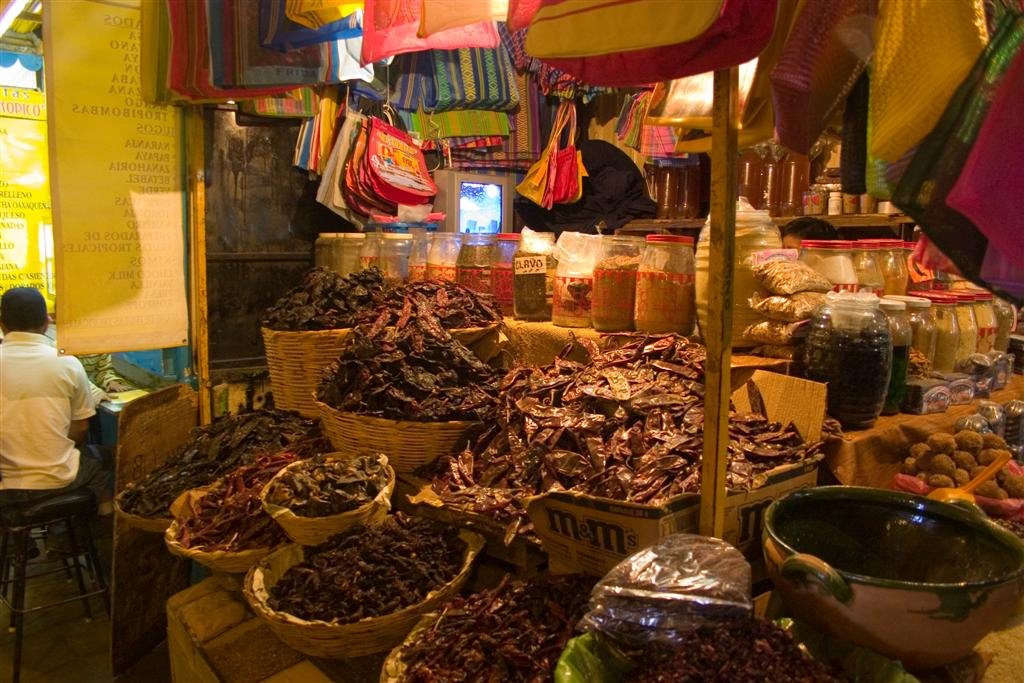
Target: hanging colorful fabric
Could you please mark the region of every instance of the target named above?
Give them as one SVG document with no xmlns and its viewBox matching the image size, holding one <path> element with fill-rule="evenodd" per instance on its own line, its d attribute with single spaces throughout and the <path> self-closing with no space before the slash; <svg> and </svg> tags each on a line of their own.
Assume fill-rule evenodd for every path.
<svg viewBox="0 0 1024 683">
<path fill-rule="evenodd" d="M 987 41 L 983 0 L 960 0 L 954 3 L 943 0 L 881 0 L 875 34 L 870 101 L 873 134 L 868 144 L 873 155 L 887 161 L 895 161 L 924 138 L 935 126 L 953 94 L 965 78 Z"/>
<path fill-rule="evenodd" d="M 363 9 L 364 3 L 360 0 L 286 0 L 286 15 L 292 21 L 312 29 L 317 29 L 343 19 L 355 12 Z"/>
<path fill-rule="evenodd" d="M 140 4 L 142 22 L 140 43 L 141 61 L 140 74 L 142 99 L 149 104 L 166 104 L 172 101 L 173 97 L 167 85 L 170 51 L 170 24 L 166 2 L 159 1 Z"/>
<path fill-rule="evenodd" d="M 515 81 L 515 72 L 507 52 L 503 46 L 494 49 L 480 48 L 464 48 L 456 50 L 434 50 L 430 53 L 433 60 L 434 93 L 435 101 L 433 109 L 437 111 L 446 111 L 454 109 L 477 109 L 501 111 L 509 111 L 518 107 L 519 97 Z"/>
<path fill-rule="evenodd" d="M 286 0 L 259 0 L 260 36 L 260 45 L 266 48 L 281 51 L 293 50 L 310 45 L 354 37 L 362 36 L 361 11 L 354 12 L 346 17 L 314 29 L 291 20 L 285 12 Z"/>
<path fill-rule="evenodd" d="M 415 205 L 428 203 L 437 194 L 437 188 L 427 169 L 423 153 L 408 134 L 376 118 L 371 118 L 367 154 L 368 165 L 374 187 L 381 198 L 396 204 Z"/>
<path fill-rule="evenodd" d="M 480 110 L 454 110 L 456 111 L 431 113 L 421 112 L 398 112 L 409 130 L 420 134 L 422 138 L 435 137 L 445 138 L 478 135 L 495 135 L 506 136 L 510 134 L 509 115 L 503 112 Z"/>
<path fill-rule="evenodd" d="M 420 19 L 421 0 L 366 0 L 364 16 L 362 63 L 367 64 L 399 54 L 431 49 L 445 50 L 466 47 L 480 47 L 495 48 L 499 43 L 499 37 L 493 22 L 483 22 L 446 30 L 424 38 L 417 38 Z"/>
<path fill-rule="evenodd" d="M 965 177 L 965 167 L 995 101 L 1013 102 L 1000 98 L 1002 86 L 1019 87 L 1024 31 L 1024 16 L 1006 13 L 1000 20 L 990 42 L 954 95 L 935 127 L 921 142 L 893 194 L 893 201 L 917 222 L 926 236 L 953 261 L 965 277 L 987 288 L 1006 293 L 1020 302 L 1024 300 L 1024 265 L 1018 264 L 1010 255 L 1018 252 L 1005 252 L 966 216 L 948 204 L 949 197 L 960 178 Z M 992 126 L 998 130 L 1003 112 L 997 108 Z M 1019 111 L 1016 111 L 1011 125 L 1015 135 L 1019 127 Z"/>
<path fill-rule="evenodd" d="M 871 32 L 875 2 L 871 0 L 817 0 L 804 3 L 771 76 L 771 88 L 774 107 L 776 136 L 781 144 L 801 154 L 807 154 L 834 115 L 839 112 L 846 98 L 871 56 Z"/>
<path fill-rule="evenodd" d="M 319 99 L 311 88 L 300 88 L 281 95 L 256 98 L 240 101 L 239 106 L 240 111 L 259 116 L 278 118 L 309 118 L 315 115 L 319 105 Z"/>
<path fill-rule="evenodd" d="M 539 58 L 566 58 L 599 56 L 671 46 L 696 39 L 711 27 L 722 12 L 723 0 L 691 0 L 667 3 L 662 0 L 606 0 L 600 3 L 589 0 L 541 0 L 540 7 L 532 19 L 526 40 L 527 52 Z"/>
<path fill-rule="evenodd" d="M 777 13 L 777 0 L 725 0 L 721 13 L 708 29 L 693 40 L 665 46 L 581 58 L 541 58 L 545 63 L 572 76 L 582 82 L 593 85 L 613 87 L 640 86 L 738 65 L 756 57 L 765 47 L 772 35 Z M 527 44 L 533 29 L 527 35 Z"/>
<path fill-rule="evenodd" d="M 434 85 L 434 69 L 430 51 L 424 51 L 400 55 L 395 58 L 395 70 L 398 74 L 391 89 L 391 104 L 398 109 L 409 111 L 434 111 L 437 106 Z"/>
<path fill-rule="evenodd" d="M 422 8 L 417 36 L 423 38 L 450 29 L 487 21 L 505 21 L 509 10 L 509 0 L 474 0 L 470 3 L 463 0 L 421 0 Z"/>
<path fill-rule="evenodd" d="M 508 11 L 506 21 L 508 31 L 515 32 L 527 28 L 539 9 L 541 4 L 541 0 L 508 0 Z"/>
<path fill-rule="evenodd" d="M 320 48 L 312 45 L 283 53 L 272 51 L 261 47 L 259 39 L 259 6 L 247 0 L 206 0 L 212 6 L 223 3 L 224 26 L 233 26 L 233 33 L 225 33 L 225 37 L 232 36 L 234 45 L 234 84 L 250 87 L 281 85 L 297 86 L 317 83 L 320 67 Z"/>
<path fill-rule="evenodd" d="M 321 55 L 321 64 L 318 78 L 318 82 L 326 84 L 335 84 L 355 80 L 371 83 L 375 80 L 374 64 L 363 66 L 360 61 L 362 39 L 361 35 L 355 37 L 327 42 L 320 45 Z"/>
</svg>

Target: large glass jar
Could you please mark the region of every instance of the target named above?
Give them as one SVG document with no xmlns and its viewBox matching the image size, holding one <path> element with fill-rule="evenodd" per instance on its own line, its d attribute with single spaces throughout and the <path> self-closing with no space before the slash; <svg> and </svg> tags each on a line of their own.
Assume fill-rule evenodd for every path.
<svg viewBox="0 0 1024 683">
<path fill-rule="evenodd" d="M 332 261 L 334 270 L 343 277 L 347 277 L 360 269 L 360 256 L 362 247 L 366 237 L 363 233 L 352 232 L 354 233 L 339 233 L 332 243 Z"/>
<path fill-rule="evenodd" d="M 636 285 L 635 326 L 637 331 L 652 333 L 675 333 L 687 335 L 692 333 L 695 320 L 694 289 L 695 270 L 692 237 L 672 235 L 648 235 L 637 275 Z"/>
<path fill-rule="evenodd" d="M 892 339 L 887 318 L 879 309 L 879 298 L 867 293 L 833 292 L 826 295 L 826 303 L 815 312 L 805 344 L 805 371 L 808 379 L 828 384 L 827 397 L 828 413 L 848 429 L 864 429 L 873 425 L 881 411 L 886 397 L 892 362 Z"/>
<path fill-rule="evenodd" d="M 957 351 L 955 367 L 958 367 L 972 355 L 977 352 L 978 342 L 978 326 L 973 307 L 973 295 L 967 293 L 947 292 L 956 303 L 956 315 L 960 333 L 960 339 Z"/>
<path fill-rule="evenodd" d="M 853 262 L 857 276 L 859 291 L 865 291 L 881 297 L 885 290 L 885 282 L 877 259 L 878 251 L 875 243 L 864 241 L 856 241 L 854 245 Z"/>
<path fill-rule="evenodd" d="M 552 318 L 552 301 L 556 264 L 553 254 L 555 243 L 555 237 L 553 233 L 531 231 L 524 230 L 524 237 L 520 240 L 514 259 L 514 298 L 513 305 L 515 318 L 520 320 L 535 321 L 546 321 Z"/>
<path fill-rule="evenodd" d="M 993 296 L 990 292 L 978 291 L 972 291 L 974 299 L 973 306 L 978 329 L 978 338 L 977 353 L 987 353 L 994 349 L 998 328 L 998 324 L 993 303 Z"/>
<path fill-rule="evenodd" d="M 595 265 L 593 277 L 592 312 L 592 324 L 595 330 L 607 332 L 632 331 L 635 302 L 637 272 L 645 242 L 642 237 L 611 235 L 602 238 L 601 257 Z"/>
<path fill-rule="evenodd" d="M 360 267 L 363 270 L 380 266 L 380 251 L 381 233 L 368 228 L 364 233 L 364 239 L 360 249 L 359 259 Z"/>
<path fill-rule="evenodd" d="M 514 296 L 514 278 L 513 263 L 515 254 L 518 249 L 520 237 L 519 233 L 504 233 L 498 235 L 496 247 L 492 254 L 492 292 L 497 303 L 505 314 L 512 312 Z"/>
<path fill-rule="evenodd" d="M 380 248 L 380 268 L 386 280 L 392 283 L 402 283 L 407 281 L 409 277 L 410 256 L 412 251 L 413 239 L 412 235 L 400 233 L 385 233 L 382 237 Z"/>
<path fill-rule="evenodd" d="M 409 281 L 421 281 L 427 279 L 427 262 L 432 241 L 436 227 L 433 229 L 414 229 L 412 232 L 413 242 L 409 262 Z"/>
<path fill-rule="evenodd" d="M 932 313 L 935 324 L 936 336 L 935 353 L 933 357 L 933 369 L 938 372 L 948 373 L 954 371 L 956 367 L 957 354 L 960 346 L 960 329 L 956 311 L 957 301 L 946 293 L 927 291 L 919 294 L 932 302 Z"/>
<path fill-rule="evenodd" d="M 876 257 L 884 282 L 884 296 L 901 296 L 907 294 L 908 276 L 907 261 L 903 251 L 903 243 L 899 240 L 883 240 L 865 240 L 877 245 Z"/>
<path fill-rule="evenodd" d="M 781 247 L 781 237 L 768 212 L 755 210 L 746 199 L 740 198 L 737 203 L 734 259 L 732 324 L 734 332 L 732 346 L 739 347 L 748 345 L 739 332 L 763 318 L 750 307 L 749 300 L 758 289 L 751 270 L 746 264 L 747 258 L 756 251 Z M 712 290 L 721 286 L 718 274 L 712 275 L 709 271 L 710 216 L 700 234 L 696 250 L 696 303 L 698 323 L 703 329 L 706 325 L 709 295 Z M 777 192 L 774 199 L 777 208 L 778 196 Z"/>
<path fill-rule="evenodd" d="M 852 253 L 853 242 L 840 240 L 803 240 L 801 247 L 800 261 L 804 263 L 831 282 L 835 291 L 845 291 L 856 292 L 859 288 L 857 276 L 857 272 L 854 267 Z"/>
<path fill-rule="evenodd" d="M 913 333 L 905 302 L 893 299 L 883 298 L 880 303 L 880 307 L 888 319 L 893 351 L 891 368 L 886 396 L 882 411 L 883 414 L 890 415 L 898 413 L 904 401 L 906 394 L 906 384 L 909 359 L 909 353 L 912 343 Z"/>
<path fill-rule="evenodd" d="M 593 277 L 593 269 L 586 270 L 566 259 L 559 259 L 557 266 L 553 294 L 552 321 L 555 325 L 563 327 L 590 327 L 591 321 Z"/>
<path fill-rule="evenodd" d="M 994 297 L 993 302 L 997 323 L 997 329 L 996 338 L 994 344 L 994 349 L 1006 353 L 1009 347 L 1009 337 L 1013 332 L 1016 327 L 1017 315 L 1016 310 L 1013 305 L 1003 299 L 998 297 Z"/>
<path fill-rule="evenodd" d="M 934 362 L 936 343 L 936 332 L 935 323 L 932 313 L 932 302 L 926 298 L 911 296 L 894 295 L 885 299 L 902 300 L 906 305 L 907 314 L 912 328 L 912 338 L 911 347 L 928 358 L 929 362 Z"/>
<path fill-rule="evenodd" d="M 334 271 L 332 254 L 333 246 L 340 233 L 320 233 L 316 239 L 314 245 L 314 266 L 321 267 Z"/>
<path fill-rule="evenodd" d="M 492 269 L 493 253 L 496 247 L 496 236 L 492 234 L 475 234 L 465 234 L 456 264 L 456 276 L 457 282 L 476 292 L 484 294 L 490 294 L 492 290 Z"/>
<path fill-rule="evenodd" d="M 432 239 L 427 261 L 427 280 L 455 281 L 457 277 L 457 263 L 461 248 L 463 235 L 459 233 L 439 232 Z"/>
</svg>

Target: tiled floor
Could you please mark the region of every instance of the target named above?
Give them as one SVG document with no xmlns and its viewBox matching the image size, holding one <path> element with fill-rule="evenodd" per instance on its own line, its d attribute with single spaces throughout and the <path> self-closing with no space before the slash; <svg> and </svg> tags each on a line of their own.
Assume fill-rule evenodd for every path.
<svg viewBox="0 0 1024 683">
<path fill-rule="evenodd" d="M 22 683 L 106 683 L 114 680 L 110 664 L 110 622 L 98 597 L 91 598 L 93 619 L 87 621 L 80 601 L 26 615 L 21 676 Z M 59 573 L 29 581 L 28 605 L 38 604 L 77 595 L 76 582 Z M 130 683 L 161 683 L 170 679 L 166 648 L 159 648 L 118 680 Z M 10 613 L 0 606 L 0 683 L 9 683 L 12 679 L 14 635 L 8 628 Z M 111 521 L 109 517 L 94 526 L 94 536 L 107 567 L 110 567 Z"/>
</svg>

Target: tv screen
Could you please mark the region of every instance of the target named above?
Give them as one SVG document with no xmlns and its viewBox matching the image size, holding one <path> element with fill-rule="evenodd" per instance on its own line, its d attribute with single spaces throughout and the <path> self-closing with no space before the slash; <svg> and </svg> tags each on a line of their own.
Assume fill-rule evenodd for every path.
<svg viewBox="0 0 1024 683">
<path fill-rule="evenodd" d="M 463 181 L 460 183 L 459 202 L 459 232 L 464 233 L 498 233 L 502 232 L 503 185 L 496 183 L 486 183 Z"/>
</svg>

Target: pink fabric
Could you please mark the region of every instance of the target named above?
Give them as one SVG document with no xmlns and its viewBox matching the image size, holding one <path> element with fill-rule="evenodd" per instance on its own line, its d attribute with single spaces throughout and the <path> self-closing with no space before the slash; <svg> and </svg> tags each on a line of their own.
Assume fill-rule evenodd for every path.
<svg viewBox="0 0 1024 683">
<path fill-rule="evenodd" d="M 775 23 L 777 0 L 725 0 L 721 14 L 707 31 L 694 40 L 663 47 L 582 58 L 542 59 L 545 63 L 591 85 L 614 87 L 636 86 L 680 78 L 740 64 L 756 57 L 771 39 Z"/>
<path fill-rule="evenodd" d="M 933 243 L 923 234 L 917 241 L 912 257 L 913 261 L 928 269 L 936 270 L 960 276 L 962 275 L 956 265 Z"/>
<path fill-rule="evenodd" d="M 508 14 L 506 23 L 509 32 L 514 32 L 528 27 L 533 17 L 538 10 L 541 4 L 541 0 L 509 0 Z"/>
<path fill-rule="evenodd" d="M 361 61 L 363 66 L 395 55 L 432 49 L 447 50 L 470 47 L 496 48 L 501 42 L 494 22 L 483 22 L 444 30 L 423 38 L 417 37 L 420 20 L 421 4 L 419 0 L 365 0 Z"/>
<path fill-rule="evenodd" d="M 1024 193 L 1024 54 L 1022 50 L 1006 73 L 958 180 L 946 199 L 946 204 L 972 221 L 979 231 L 987 237 L 990 251 L 995 247 L 1003 258 L 997 259 L 1024 270 L 1024 213 L 1020 205 Z M 999 265 L 992 270 L 1003 269 Z"/>
</svg>

